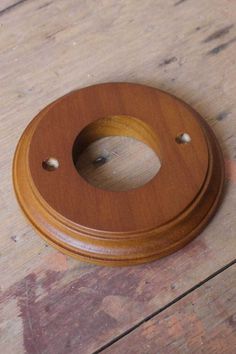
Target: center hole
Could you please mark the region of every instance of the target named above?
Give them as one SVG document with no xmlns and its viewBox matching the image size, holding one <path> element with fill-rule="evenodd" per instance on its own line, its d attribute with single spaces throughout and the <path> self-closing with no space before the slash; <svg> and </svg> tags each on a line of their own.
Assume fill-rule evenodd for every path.
<svg viewBox="0 0 236 354">
<path fill-rule="evenodd" d="M 161 166 L 161 162 L 155 151 L 146 142 L 148 136 L 148 132 L 142 122 L 139 127 L 140 121 L 134 118 L 123 116 L 115 116 L 101 119 L 87 126 L 79 135 L 74 145 L 73 152 L 73 157 L 75 166 L 78 172 L 87 182 L 96 187 L 107 190 L 114 191 L 126 191 L 140 187 L 144 185 L 152 179 L 158 172 Z M 109 136 L 109 132 L 115 134 L 117 132 L 131 135 L 133 136 L 115 135 Z M 150 143 L 153 144 L 153 136 L 151 133 L 150 138 Z M 132 132 L 133 123 L 135 123 L 136 130 Z M 145 137 L 145 143 L 142 139 L 142 133 Z"/>
<path fill-rule="evenodd" d="M 160 168 L 160 161 L 158 157 L 152 149 L 142 142 L 129 137 L 119 136 L 111 136 L 102 138 L 92 143 L 79 155 L 76 163 L 76 167 L 80 175 L 87 181 L 94 186 L 100 188 L 115 191 L 125 191 L 139 187 L 150 181 L 158 172 Z"/>
</svg>

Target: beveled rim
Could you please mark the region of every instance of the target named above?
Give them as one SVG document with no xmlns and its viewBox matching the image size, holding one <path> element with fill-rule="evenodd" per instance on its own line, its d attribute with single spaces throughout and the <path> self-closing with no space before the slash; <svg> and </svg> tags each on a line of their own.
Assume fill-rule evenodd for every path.
<svg viewBox="0 0 236 354">
<path fill-rule="evenodd" d="M 182 247 L 194 238 L 204 227 L 214 213 L 219 203 L 223 188 L 224 176 L 224 166 L 222 154 L 217 141 L 211 129 L 199 115 L 199 121 L 202 121 L 204 132 L 208 143 L 209 163 L 207 176 L 202 189 L 191 205 L 176 218 L 168 223 L 156 229 L 144 230 L 137 232 L 116 233 L 112 232 L 107 233 L 96 231 L 79 226 L 60 215 L 47 204 L 40 195 L 30 179 L 31 175 L 28 165 L 27 154 L 29 147 L 32 134 L 37 125 L 37 120 L 32 121 L 23 134 L 21 139 L 18 144 L 14 158 L 13 167 L 13 179 L 15 191 L 20 205 L 28 219 L 46 241 L 63 252 L 79 259 L 98 264 L 117 265 L 124 265 L 145 263 L 164 256 L 173 252 Z M 160 248 L 168 234 L 171 230 L 176 233 L 176 240 L 172 242 L 172 246 L 168 245 L 168 251 L 165 247 Z M 188 219 L 192 220 L 193 214 L 200 211 L 201 209 L 201 217 L 192 229 L 188 228 Z M 141 241 L 141 249 L 146 243 L 146 252 L 138 252 L 137 246 L 131 253 L 133 243 L 137 240 L 137 236 Z M 128 245 L 126 250 L 122 249 L 122 239 L 130 240 L 130 249 Z M 207 197 L 213 185 L 215 191 L 211 198 L 211 204 Z M 107 246 L 100 246 L 101 240 L 109 242 Z M 178 234 L 183 227 L 187 229 L 182 236 Z M 111 242 L 115 244 L 120 243 L 121 247 L 112 248 Z M 153 252 L 153 249 L 158 249 L 159 251 Z M 26 180 L 30 183 L 21 183 Z M 111 249 L 114 251 L 111 255 Z"/>
</svg>

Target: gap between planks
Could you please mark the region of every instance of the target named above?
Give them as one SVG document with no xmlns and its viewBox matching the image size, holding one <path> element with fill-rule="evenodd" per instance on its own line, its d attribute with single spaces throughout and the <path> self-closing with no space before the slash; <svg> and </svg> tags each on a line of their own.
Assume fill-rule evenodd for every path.
<svg viewBox="0 0 236 354">
<path fill-rule="evenodd" d="M 131 327 L 127 330 L 110 341 L 92 353 L 93 354 L 97 354 L 102 353 L 102 351 L 106 349 L 135 330 L 146 322 L 150 320 L 176 303 L 194 291 L 199 288 L 210 280 L 214 278 L 235 264 L 236 264 L 236 259 L 235 259 L 229 263 L 215 272 L 182 294 L 177 297 L 173 300 L 158 310 L 149 315 L 135 325 Z"/>
</svg>

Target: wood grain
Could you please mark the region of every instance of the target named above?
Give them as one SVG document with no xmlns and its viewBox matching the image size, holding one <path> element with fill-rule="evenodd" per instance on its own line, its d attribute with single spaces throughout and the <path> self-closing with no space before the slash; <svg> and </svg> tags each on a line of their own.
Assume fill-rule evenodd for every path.
<svg viewBox="0 0 236 354">
<path fill-rule="evenodd" d="M 235 258 L 236 160 L 235 44 L 236 2 L 226 0 L 198 1 L 185 1 L 176 6 L 177 1 L 102 1 L 97 3 L 59 0 L 51 2 L 47 0 L 28 1 L 1 16 L 0 51 L 1 80 L 0 95 L 1 152 L 0 159 L 1 181 L 0 185 L 1 285 L 1 350 L 5 353 L 37 353 L 33 343 L 38 342 L 38 349 L 48 353 L 63 352 L 73 352 L 91 353 L 157 310 L 161 308 Z M 59 254 L 43 243 L 26 223 L 19 210 L 12 190 L 11 173 L 12 159 L 16 145 L 22 131 L 34 116 L 51 101 L 74 89 L 105 81 L 121 81 L 138 82 L 158 87 L 178 96 L 191 105 L 209 122 L 221 143 L 227 163 L 227 176 L 228 180 L 224 201 L 216 216 L 207 228 L 193 243 L 174 255 L 150 265 L 140 266 L 126 270 L 102 268 L 83 264 Z M 233 24 L 228 32 L 208 42 L 204 39 Z M 50 306 L 57 300 L 56 313 Z"/>
<path fill-rule="evenodd" d="M 236 275 L 236 265 L 234 265 L 206 283 L 202 286 L 186 296 L 175 304 L 150 320 L 146 322 L 129 334 L 113 345 L 106 349 L 101 351 L 101 353 L 108 354 L 108 353 L 115 354 L 125 353 L 130 354 L 154 354 L 158 353 L 169 354 L 196 353 L 216 354 L 217 353 L 230 354 L 234 353 L 236 345 L 236 285 L 235 281 Z"/>
<path fill-rule="evenodd" d="M 11 11 L 12 10 L 16 7 L 22 5 L 20 4 L 24 2 L 28 0 L 2 0 L 0 6 L 0 13 L 1 15 Z"/>
<path fill-rule="evenodd" d="M 210 220 L 220 202 L 224 183 L 224 166 L 222 154 L 213 132 L 203 119 L 190 107 L 175 97 L 157 89 L 148 86 L 128 83 L 106 83 L 77 90 L 53 102 L 36 116 L 30 123 L 20 138 L 14 157 L 13 170 L 13 178 L 16 195 L 22 209 L 29 221 L 47 242 L 63 252 L 81 260 L 102 265 L 128 265 L 146 263 L 170 254 L 180 249 L 197 236 Z M 139 188 L 118 192 L 96 188 L 79 176 L 75 167 L 79 155 L 92 143 L 107 136 L 122 136 L 131 137 L 145 143 L 161 157 L 162 167 L 157 176 Z M 47 162 L 56 161 L 54 170 Z M 188 137 L 188 141 L 183 140 L 184 135 Z"/>
</svg>

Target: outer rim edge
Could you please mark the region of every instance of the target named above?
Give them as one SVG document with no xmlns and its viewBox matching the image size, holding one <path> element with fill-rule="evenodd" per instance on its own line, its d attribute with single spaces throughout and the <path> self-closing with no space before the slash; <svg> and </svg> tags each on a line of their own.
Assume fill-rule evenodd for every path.
<svg viewBox="0 0 236 354">
<path fill-rule="evenodd" d="M 61 251 L 80 260 L 101 265 L 101 264 L 112 265 L 128 265 L 145 263 L 160 258 L 176 251 L 188 243 L 199 234 L 214 214 L 219 204 L 223 189 L 224 181 L 224 165 L 222 153 L 216 138 L 211 129 L 201 117 L 208 141 L 209 147 L 211 148 L 213 155 L 212 159 L 213 169 L 217 165 L 219 168 L 218 181 L 216 175 L 217 192 L 214 196 L 214 200 L 212 204 L 205 214 L 200 223 L 193 229 L 183 237 L 169 247 L 167 251 L 164 249 L 160 252 L 153 254 L 148 254 L 143 257 L 139 257 L 130 259 L 120 256 L 116 256 L 112 258 L 107 255 L 99 255 L 95 253 L 89 252 L 80 253 L 71 249 L 71 247 L 67 247 L 58 241 L 55 235 L 51 234 L 51 238 L 46 235 L 43 231 L 42 224 L 42 215 L 40 215 L 39 220 L 35 219 L 33 213 L 30 216 L 30 212 L 24 206 L 23 197 L 24 191 L 21 193 L 18 181 L 22 172 L 22 166 L 19 166 L 19 156 L 24 162 L 24 169 L 27 170 L 27 158 L 24 154 L 23 144 L 25 144 L 24 148 L 30 145 L 30 139 L 27 140 L 26 135 L 26 131 L 34 128 L 35 120 L 31 122 L 24 132 L 17 146 L 13 163 L 13 182 L 16 195 L 19 203 L 24 213 L 33 226 L 34 226 L 44 239 L 47 242 Z M 30 194 L 30 190 L 26 191 Z M 85 236 L 89 239 L 89 235 Z M 28 201 L 30 204 L 30 197 Z M 48 105 L 45 109 L 48 109 Z"/>
</svg>

